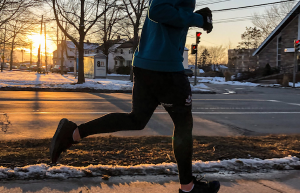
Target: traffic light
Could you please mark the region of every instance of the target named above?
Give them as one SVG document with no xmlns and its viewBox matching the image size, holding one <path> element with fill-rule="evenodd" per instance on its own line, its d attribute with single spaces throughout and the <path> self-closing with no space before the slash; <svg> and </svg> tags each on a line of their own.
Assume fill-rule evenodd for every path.
<svg viewBox="0 0 300 193">
<path fill-rule="evenodd" d="M 294 40 L 294 44 L 295 52 L 298 52 L 300 50 L 300 46 L 299 48 L 300 44 L 299 46 L 300 40 Z"/>
<path fill-rule="evenodd" d="M 196 32 L 196 43 L 198 44 L 200 41 L 200 37 L 202 33 L 200 32 Z"/>
<path fill-rule="evenodd" d="M 191 54 L 196 54 L 197 52 L 197 45 L 191 45 Z"/>
</svg>

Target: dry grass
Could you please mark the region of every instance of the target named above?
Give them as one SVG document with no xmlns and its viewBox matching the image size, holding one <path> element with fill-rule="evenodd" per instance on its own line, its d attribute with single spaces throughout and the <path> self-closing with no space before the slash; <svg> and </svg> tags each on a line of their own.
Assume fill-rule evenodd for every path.
<svg viewBox="0 0 300 193">
<path fill-rule="evenodd" d="M 129 138 L 113 137 L 101 137 L 97 138 L 92 138 L 84 139 L 81 143 L 74 146 L 61 157 L 60 164 L 76 166 L 86 166 L 91 164 L 116 165 L 121 165 L 156 164 L 166 162 L 175 162 L 174 156 L 172 150 L 172 141 L 171 137 L 133 137 Z M 281 158 L 290 155 L 300 157 L 300 135 L 270 135 L 272 136 L 256 137 L 194 137 L 194 151 L 193 160 L 199 160 L 208 161 L 229 159 L 236 158 L 251 158 L 251 157 L 264 159 L 273 158 Z M 43 163 L 49 163 L 49 149 L 50 139 L 32 140 L 10 141 L 4 141 L 0 142 L 0 166 L 11 167 L 21 166 Z"/>
</svg>

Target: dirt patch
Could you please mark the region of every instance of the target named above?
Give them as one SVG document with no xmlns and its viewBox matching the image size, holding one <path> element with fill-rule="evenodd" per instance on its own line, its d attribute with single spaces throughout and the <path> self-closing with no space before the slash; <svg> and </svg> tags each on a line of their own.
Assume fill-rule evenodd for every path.
<svg viewBox="0 0 300 193">
<path fill-rule="evenodd" d="M 113 137 L 105 137 L 89 138 L 82 140 L 82 142 L 73 146 L 65 153 L 61 157 L 59 164 L 75 166 L 87 166 L 91 164 L 95 165 L 99 164 L 106 165 L 124 165 L 122 166 L 145 164 L 157 164 L 165 162 L 175 162 L 175 158 L 172 151 L 172 137 Z M 300 157 L 300 135 L 272 135 L 261 137 L 210 137 L 198 136 L 193 138 L 194 149 L 193 160 L 212 161 L 236 158 L 259 158 L 263 159 L 280 158 L 290 155 Z M 42 163 L 50 163 L 49 156 L 49 151 L 50 139 L 44 139 L 42 140 L 0 141 L 0 166 L 13 168 Z"/>
</svg>

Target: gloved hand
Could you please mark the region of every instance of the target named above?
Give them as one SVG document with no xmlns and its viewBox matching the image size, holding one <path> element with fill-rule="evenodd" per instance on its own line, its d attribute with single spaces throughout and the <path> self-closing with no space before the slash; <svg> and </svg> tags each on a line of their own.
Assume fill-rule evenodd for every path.
<svg viewBox="0 0 300 193">
<path fill-rule="evenodd" d="M 202 15 L 204 22 L 203 26 L 202 28 L 209 33 L 211 32 L 213 28 L 212 19 L 212 14 L 211 10 L 207 7 L 196 11 L 194 12 L 201 15 Z"/>
</svg>

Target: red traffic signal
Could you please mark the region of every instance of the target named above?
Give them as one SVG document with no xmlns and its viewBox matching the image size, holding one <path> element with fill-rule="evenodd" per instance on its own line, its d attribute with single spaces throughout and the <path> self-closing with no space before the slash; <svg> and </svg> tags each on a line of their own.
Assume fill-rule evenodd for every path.
<svg viewBox="0 0 300 193">
<path fill-rule="evenodd" d="M 200 41 L 200 37 L 202 33 L 200 32 L 196 32 L 196 43 L 198 44 Z"/>
<path fill-rule="evenodd" d="M 298 52 L 300 48 L 299 49 L 300 44 L 299 46 L 300 40 L 294 40 L 294 44 L 295 52 Z"/>
<path fill-rule="evenodd" d="M 192 45 L 191 48 L 191 54 L 196 54 L 197 52 L 197 45 Z"/>
</svg>

